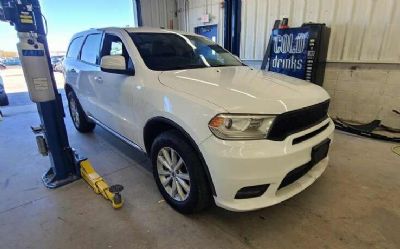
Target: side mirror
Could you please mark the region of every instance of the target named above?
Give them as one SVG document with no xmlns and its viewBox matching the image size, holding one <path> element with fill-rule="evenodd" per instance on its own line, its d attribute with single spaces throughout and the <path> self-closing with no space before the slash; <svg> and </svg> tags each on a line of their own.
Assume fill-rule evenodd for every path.
<svg viewBox="0 0 400 249">
<path fill-rule="evenodd" d="M 120 55 L 106 55 L 101 58 L 101 61 L 100 66 L 102 71 L 111 73 L 122 74 L 133 75 L 132 70 L 127 70 L 125 57 L 124 57 Z"/>
</svg>

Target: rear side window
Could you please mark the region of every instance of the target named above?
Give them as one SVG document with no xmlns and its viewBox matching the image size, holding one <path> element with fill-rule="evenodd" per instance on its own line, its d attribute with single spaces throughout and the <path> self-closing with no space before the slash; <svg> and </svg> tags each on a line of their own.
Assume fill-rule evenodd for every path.
<svg viewBox="0 0 400 249">
<path fill-rule="evenodd" d="M 92 64 L 99 64 L 99 54 L 101 39 L 102 37 L 100 33 L 96 34 L 94 34 L 88 35 L 86 39 L 82 48 L 81 56 L 81 60 Z"/>
<path fill-rule="evenodd" d="M 78 37 L 71 41 L 68 51 L 66 55 L 67 58 L 72 58 L 76 59 L 77 58 L 81 47 L 83 42 L 83 37 Z"/>
</svg>

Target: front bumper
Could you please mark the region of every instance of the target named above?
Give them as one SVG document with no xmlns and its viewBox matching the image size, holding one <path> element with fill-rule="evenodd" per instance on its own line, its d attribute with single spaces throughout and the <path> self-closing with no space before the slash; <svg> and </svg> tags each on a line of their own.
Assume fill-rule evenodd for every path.
<svg viewBox="0 0 400 249">
<path fill-rule="evenodd" d="M 235 141 L 221 140 L 212 136 L 206 140 L 200 145 L 200 149 L 208 166 L 215 189 L 216 193 L 215 202 L 219 206 L 232 211 L 245 211 L 258 209 L 279 203 L 291 197 L 300 192 L 310 185 L 323 173 L 327 166 L 328 162 L 328 157 L 327 157 L 315 165 L 304 175 L 297 180 L 283 188 L 279 188 L 282 181 L 288 173 L 297 168 L 310 162 L 312 148 L 328 138 L 332 140 L 334 128 L 334 125 L 331 119 L 327 119 L 318 125 L 288 137 L 283 141 L 260 140 L 244 141 Z M 258 197 L 243 199 L 235 199 L 235 195 L 242 187 L 269 184 L 269 186 L 265 193 Z M 328 124 L 327 128 L 316 135 L 300 143 L 293 145 L 293 139 L 298 138 L 317 130 Z"/>
</svg>

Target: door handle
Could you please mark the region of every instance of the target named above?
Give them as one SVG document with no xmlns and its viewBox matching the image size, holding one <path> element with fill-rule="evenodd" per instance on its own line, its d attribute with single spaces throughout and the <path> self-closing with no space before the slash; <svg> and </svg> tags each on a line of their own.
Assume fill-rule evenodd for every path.
<svg viewBox="0 0 400 249">
<path fill-rule="evenodd" d="M 98 76 L 95 76 L 94 79 L 97 83 L 102 83 L 103 81 L 102 77 Z"/>
</svg>

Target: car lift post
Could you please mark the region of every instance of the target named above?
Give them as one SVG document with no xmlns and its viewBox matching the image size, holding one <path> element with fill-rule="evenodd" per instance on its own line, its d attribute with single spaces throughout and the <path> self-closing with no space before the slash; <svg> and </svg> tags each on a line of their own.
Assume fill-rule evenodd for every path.
<svg viewBox="0 0 400 249">
<path fill-rule="evenodd" d="M 37 135 L 36 138 L 39 150 L 42 155 L 49 155 L 51 166 L 49 170 L 43 175 L 42 179 L 45 186 L 49 188 L 56 188 L 72 182 L 82 177 L 86 180 L 96 193 L 101 194 L 107 199 L 111 201 L 114 208 L 118 208 L 122 206 L 123 202 L 119 192 L 124 188 L 119 185 L 109 187 L 105 181 L 96 173 L 88 160 L 79 158 L 78 154 L 70 146 L 64 120 L 65 115 L 62 102 L 62 97 L 58 92 L 51 64 L 43 18 L 40 7 L 39 0 L 0 0 L 0 21 L 5 21 L 14 26 L 18 34 L 19 41 L 17 45 L 18 51 L 31 100 L 36 103 L 41 122 L 40 127 L 32 127 L 33 133 L 45 135 Z"/>
</svg>

